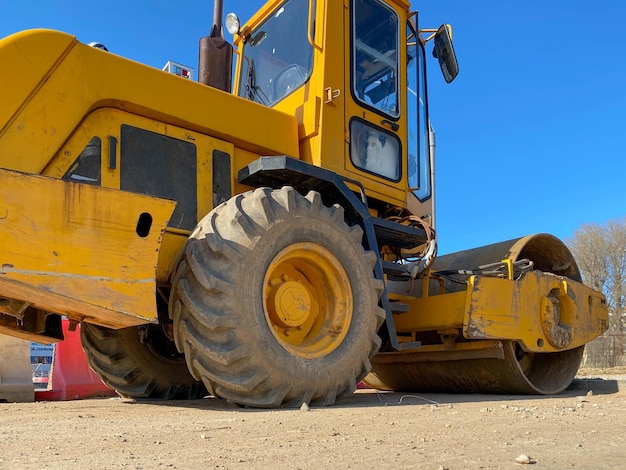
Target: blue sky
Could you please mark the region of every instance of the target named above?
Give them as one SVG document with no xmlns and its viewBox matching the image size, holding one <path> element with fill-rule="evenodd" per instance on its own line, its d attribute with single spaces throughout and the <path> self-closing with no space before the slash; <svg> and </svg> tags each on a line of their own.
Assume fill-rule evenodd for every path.
<svg viewBox="0 0 626 470">
<path fill-rule="evenodd" d="M 431 0 L 413 3 L 420 10 L 421 27 L 435 27 L 445 22 L 453 24 L 455 49 L 460 63 L 460 75 L 454 83 L 446 85 L 432 60 L 429 78 L 431 119 L 437 134 L 437 204 L 440 253 L 475 247 L 532 233 L 547 232 L 566 239 L 583 223 L 601 223 L 626 215 L 626 128 L 626 91 L 624 87 L 626 30 L 621 23 L 626 16 L 626 2 L 607 0 L 597 2 L 556 0 L 517 2 L 502 0 Z M 73 33 L 83 42 L 100 41 L 114 53 L 160 68 L 170 59 L 197 68 L 197 39 L 209 32 L 212 21 L 212 1 L 169 0 L 88 2 L 75 0 L 0 0 L 0 37 L 28 28 L 45 27 Z M 236 11 L 244 22 L 264 2 L 260 0 L 225 0 L 224 12 Z"/>
</svg>

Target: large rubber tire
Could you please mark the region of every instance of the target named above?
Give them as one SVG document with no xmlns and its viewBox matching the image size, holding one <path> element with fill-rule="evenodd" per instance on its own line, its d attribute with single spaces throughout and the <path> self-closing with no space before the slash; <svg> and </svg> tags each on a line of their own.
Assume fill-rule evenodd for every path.
<svg viewBox="0 0 626 470">
<path fill-rule="evenodd" d="M 339 207 L 325 208 L 318 193 L 310 192 L 305 198 L 290 187 L 279 190 L 263 188 L 236 196 L 215 209 L 202 220 L 190 238 L 174 279 L 169 305 L 174 324 L 176 346 L 184 352 L 190 370 L 196 379 L 202 379 L 211 394 L 241 405 L 259 407 L 300 406 L 304 403 L 327 406 L 346 394 L 351 393 L 371 368 L 370 358 L 377 352 L 381 341 L 376 333 L 384 318 L 384 311 L 377 305 L 384 285 L 372 275 L 376 256 L 362 248 L 362 228 L 345 224 L 343 208 Z"/>
<path fill-rule="evenodd" d="M 189 372 L 183 355 L 177 352 L 173 343 L 164 333 L 158 325 L 148 327 L 145 341 L 141 341 L 139 326 L 114 330 L 91 324 L 83 323 L 81 327 L 81 342 L 90 366 L 107 386 L 122 396 L 133 398 L 162 400 L 179 399 L 193 399 L 205 396 L 206 390 L 202 383 L 194 379 Z"/>
</svg>

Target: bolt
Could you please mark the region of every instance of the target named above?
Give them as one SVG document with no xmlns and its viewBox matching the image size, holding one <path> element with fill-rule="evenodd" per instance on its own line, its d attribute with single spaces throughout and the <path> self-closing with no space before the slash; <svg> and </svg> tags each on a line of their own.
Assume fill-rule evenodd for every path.
<svg viewBox="0 0 626 470">
<path fill-rule="evenodd" d="M 338 335 L 340 334 L 342 330 L 342 326 L 341 325 L 337 325 L 333 328 L 335 329 L 329 329 L 328 332 L 333 335 Z"/>
</svg>

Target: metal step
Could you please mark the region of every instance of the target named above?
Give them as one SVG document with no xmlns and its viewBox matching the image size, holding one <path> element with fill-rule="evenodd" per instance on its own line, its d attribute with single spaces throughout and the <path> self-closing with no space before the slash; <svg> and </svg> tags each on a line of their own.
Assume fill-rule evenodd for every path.
<svg viewBox="0 0 626 470">
<path fill-rule="evenodd" d="M 397 263 L 389 261 L 381 260 L 383 271 L 387 275 L 395 277 L 409 277 L 410 273 L 407 268 L 406 264 Z"/>
<path fill-rule="evenodd" d="M 426 233 L 423 229 L 405 225 L 384 219 L 372 217 L 370 220 L 373 224 L 379 248 L 385 245 L 401 248 L 408 249 L 414 248 L 427 242 L 427 237 Z"/>
<path fill-rule="evenodd" d="M 390 301 L 390 304 L 392 312 L 397 314 L 406 313 L 409 311 L 409 305 L 403 303 Z"/>
</svg>

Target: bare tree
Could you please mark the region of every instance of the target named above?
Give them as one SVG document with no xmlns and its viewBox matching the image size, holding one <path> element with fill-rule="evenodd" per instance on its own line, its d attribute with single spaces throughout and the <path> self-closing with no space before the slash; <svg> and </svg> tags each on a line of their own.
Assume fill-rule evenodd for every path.
<svg viewBox="0 0 626 470">
<path fill-rule="evenodd" d="M 609 312 L 609 328 L 606 336 L 611 340 L 611 349 L 615 355 L 623 355 L 626 342 L 626 217 L 609 221 L 606 225 L 588 224 L 583 224 L 574 233 L 572 238 L 566 241 L 574 256 L 581 271 L 585 284 L 602 292 L 606 295 Z"/>
</svg>

